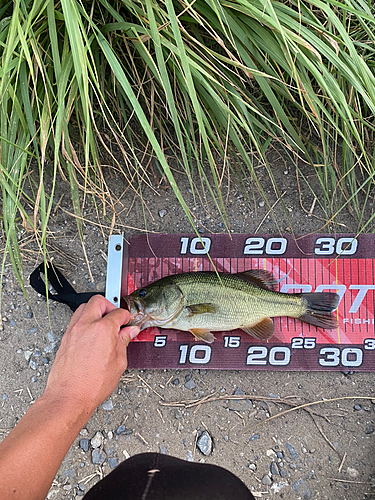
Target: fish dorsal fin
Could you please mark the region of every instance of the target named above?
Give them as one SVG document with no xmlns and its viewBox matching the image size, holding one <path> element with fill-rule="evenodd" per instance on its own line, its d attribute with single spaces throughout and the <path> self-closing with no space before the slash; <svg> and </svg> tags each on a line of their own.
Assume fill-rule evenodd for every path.
<svg viewBox="0 0 375 500">
<path fill-rule="evenodd" d="M 260 269 L 252 269 L 235 274 L 242 279 L 264 289 L 271 290 L 274 288 L 277 282 L 274 277 L 272 273 L 268 271 Z"/>
<path fill-rule="evenodd" d="M 207 313 L 215 313 L 219 310 L 218 306 L 212 303 L 202 303 L 200 304 L 195 304 L 187 306 L 186 307 L 186 308 L 189 312 L 189 316 L 190 316 Z"/>
<path fill-rule="evenodd" d="M 242 330 L 248 334 L 258 339 L 264 340 L 268 340 L 272 337 L 274 332 L 274 328 L 273 321 L 269 318 L 265 318 L 260 322 L 253 326 L 249 327 L 242 327 Z"/>
<path fill-rule="evenodd" d="M 208 343 L 210 343 L 214 342 L 215 338 L 214 336 L 209 330 L 205 329 L 190 329 L 189 331 L 198 339 Z"/>
</svg>

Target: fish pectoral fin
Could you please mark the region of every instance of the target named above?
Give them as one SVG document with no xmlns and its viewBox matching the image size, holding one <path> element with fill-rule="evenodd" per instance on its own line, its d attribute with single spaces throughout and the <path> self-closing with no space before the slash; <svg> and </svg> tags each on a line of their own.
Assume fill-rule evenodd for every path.
<svg viewBox="0 0 375 500">
<path fill-rule="evenodd" d="M 190 329 L 189 331 L 198 339 L 208 343 L 210 343 L 214 342 L 215 338 L 214 336 L 209 330 L 205 329 Z"/>
<path fill-rule="evenodd" d="M 273 321 L 269 318 L 265 318 L 260 322 L 253 326 L 249 327 L 242 327 L 241 329 L 250 335 L 258 339 L 264 340 L 268 340 L 272 337 L 274 332 L 274 328 Z"/>
<path fill-rule="evenodd" d="M 215 313 L 218 311 L 218 307 L 215 304 L 211 303 L 203 303 L 201 304 L 195 304 L 187 306 L 186 307 L 186 308 L 189 312 L 189 316 L 192 316 L 198 314 L 211 313 Z"/>
</svg>

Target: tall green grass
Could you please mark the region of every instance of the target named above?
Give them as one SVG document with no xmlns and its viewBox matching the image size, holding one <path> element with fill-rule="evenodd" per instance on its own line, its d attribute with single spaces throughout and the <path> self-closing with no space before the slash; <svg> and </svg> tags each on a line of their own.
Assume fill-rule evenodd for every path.
<svg viewBox="0 0 375 500">
<path fill-rule="evenodd" d="M 278 143 L 295 159 L 297 168 L 303 162 L 317 174 L 321 191 L 315 193 L 328 218 L 347 206 L 357 215 L 359 231 L 368 227 L 364 214 L 374 181 L 374 150 L 375 77 L 374 73 L 375 27 L 373 3 L 360 0 L 265 1 L 251 0 L 198 0 L 191 2 L 168 0 L 81 1 L 77 0 L 14 0 L 0 5 L 0 178 L 3 206 L 2 220 L 6 235 L 6 251 L 9 255 L 18 278 L 22 283 L 22 262 L 17 240 L 20 223 L 34 230 L 42 252 L 46 253 L 46 239 L 56 183 L 69 182 L 79 234 L 81 230 L 80 190 L 110 200 L 98 153 L 101 147 L 107 147 L 103 131 L 125 151 L 123 165 L 117 163 L 126 184 L 136 174 L 153 183 L 146 166 L 151 157 L 169 183 L 193 225 L 190 213 L 164 153 L 166 148 L 184 170 L 193 189 L 198 183 L 214 201 L 216 209 L 226 224 L 225 205 L 221 195 L 222 173 L 218 166 L 218 157 L 224 159 L 228 171 L 241 183 L 249 181 L 263 192 L 254 169 L 254 154 L 265 161 L 270 144 Z M 140 162 L 134 150 L 144 144 L 146 162 Z M 53 187 L 45 190 L 47 164 Z M 38 171 L 38 177 L 29 175 L 31 168 Z M 273 181 L 274 171 L 268 166 L 269 175 Z"/>
</svg>

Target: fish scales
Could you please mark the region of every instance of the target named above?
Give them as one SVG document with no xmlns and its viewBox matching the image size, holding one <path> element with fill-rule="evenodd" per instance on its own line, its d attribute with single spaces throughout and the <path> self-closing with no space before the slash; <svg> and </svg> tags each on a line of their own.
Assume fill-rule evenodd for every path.
<svg viewBox="0 0 375 500">
<path fill-rule="evenodd" d="M 185 298 L 185 306 L 204 303 L 213 303 L 219 307 L 215 314 L 208 313 L 197 315 L 191 315 L 188 310 L 183 309 L 170 325 L 170 328 L 181 328 L 181 323 L 186 327 L 205 328 L 215 331 L 240 328 L 244 326 L 251 326 L 260 322 L 263 318 L 282 316 L 299 317 L 305 309 L 303 305 L 301 297 L 294 294 L 284 294 L 257 287 L 235 275 L 229 274 L 217 274 L 213 272 L 205 273 L 189 273 L 173 276 L 173 283 L 179 286 Z"/>
<path fill-rule="evenodd" d="M 140 289 L 136 290 L 124 299 L 130 312 L 131 320 L 128 325 L 138 325 L 141 330 L 154 326 L 189 331 L 196 337 L 206 342 L 213 342 L 214 338 L 212 331 L 228 331 L 240 328 L 253 337 L 265 340 L 273 336 L 273 326 L 272 317 L 288 316 L 325 329 L 334 329 L 337 325 L 337 319 L 330 313 L 338 306 L 339 296 L 333 292 L 297 293 L 287 294 L 273 291 L 272 286 L 276 283 L 271 273 L 264 270 L 255 269 L 235 274 L 208 272 L 184 273 L 165 277 Z"/>
</svg>

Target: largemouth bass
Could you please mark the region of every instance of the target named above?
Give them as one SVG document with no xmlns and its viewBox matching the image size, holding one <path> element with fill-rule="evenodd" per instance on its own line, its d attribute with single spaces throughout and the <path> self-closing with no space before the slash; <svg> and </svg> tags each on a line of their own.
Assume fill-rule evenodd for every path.
<svg viewBox="0 0 375 500">
<path fill-rule="evenodd" d="M 138 325 L 141 330 L 152 327 L 190 331 L 196 338 L 209 343 L 214 341 L 213 331 L 226 331 L 241 329 L 253 337 L 265 340 L 271 338 L 274 330 L 272 317 L 286 316 L 297 319 L 324 329 L 332 329 L 337 327 L 337 319 L 330 313 L 338 307 L 339 295 L 331 292 L 305 293 L 284 293 L 273 291 L 275 283 L 272 273 L 256 269 L 235 274 L 217 273 L 208 271 L 178 274 L 165 277 L 155 282 L 136 290 L 124 299 L 131 314 L 129 325 Z"/>
</svg>

